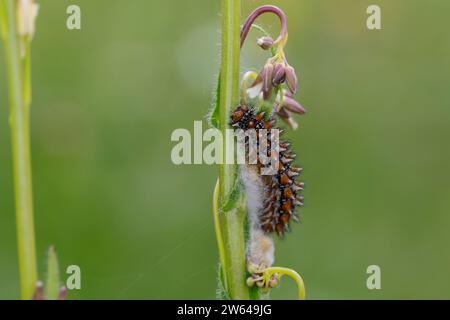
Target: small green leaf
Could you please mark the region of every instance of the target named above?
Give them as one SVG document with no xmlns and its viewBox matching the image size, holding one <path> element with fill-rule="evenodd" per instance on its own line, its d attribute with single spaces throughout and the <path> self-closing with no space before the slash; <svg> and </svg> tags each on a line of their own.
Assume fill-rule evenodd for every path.
<svg viewBox="0 0 450 320">
<path fill-rule="evenodd" d="M 45 296 L 47 300 L 57 300 L 59 295 L 60 286 L 59 271 L 59 267 L 57 257 L 54 246 L 50 246 L 48 251 L 47 266 L 47 276 L 45 288 Z"/>
<path fill-rule="evenodd" d="M 228 196 L 223 202 L 221 210 L 224 212 L 230 211 L 232 209 L 236 207 L 236 203 L 241 200 L 242 197 L 241 186 L 240 182 L 238 178 L 239 177 L 235 177 L 233 187 Z"/>
</svg>

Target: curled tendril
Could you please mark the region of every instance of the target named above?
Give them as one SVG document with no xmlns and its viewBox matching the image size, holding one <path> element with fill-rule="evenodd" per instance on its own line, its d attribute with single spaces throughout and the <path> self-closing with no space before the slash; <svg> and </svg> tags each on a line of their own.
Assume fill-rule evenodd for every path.
<svg viewBox="0 0 450 320">
<path fill-rule="evenodd" d="M 288 34 L 287 19 L 285 13 L 279 8 L 275 6 L 269 5 L 264 5 L 254 10 L 249 16 L 246 20 L 241 31 L 241 49 L 253 24 L 258 17 L 265 13 L 272 13 L 278 16 L 280 20 L 281 24 L 281 29 L 280 34 L 275 43 L 280 44 L 287 42 Z"/>
<path fill-rule="evenodd" d="M 293 279 L 296 283 L 298 290 L 298 300 L 305 300 L 305 288 L 303 280 L 301 276 L 294 270 L 288 268 L 282 267 L 275 267 L 261 268 L 253 264 L 249 264 L 248 268 L 250 273 L 253 274 L 247 280 L 247 284 L 251 287 L 256 285 L 258 287 L 264 292 L 268 292 L 272 288 L 277 287 L 282 277 L 286 275 Z"/>
<path fill-rule="evenodd" d="M 290 277 L 291 278 L 295 281 L 298 288 L 298 299 L 301 300 L 305 300 L 305 289 L 304 282 L 301 276 L 294 270 L 288 268 L 280 267 L 272 267 L 264 269 L 264 272 L 269 279 L 274 274 L 278 274 L 280 280 L 282 278 L 281 277 L 285 275 Z"/>
</svg>

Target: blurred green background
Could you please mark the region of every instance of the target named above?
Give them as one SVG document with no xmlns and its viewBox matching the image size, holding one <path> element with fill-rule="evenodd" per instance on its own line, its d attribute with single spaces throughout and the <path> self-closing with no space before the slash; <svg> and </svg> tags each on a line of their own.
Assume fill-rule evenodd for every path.
<svg viewBox="0 0 450 320">
<path fill-rule="evenodd" d="M 211 213 L 211 197 L 219 168 L 205 165 L 174 166 L 170 159 L 172 131 L 177 128 L 193 129 L 193 121 L 204 119 L 210 104 L 219 62 L 220 5 L 218 0 L 167 1 L 157 0 L 81 0 L 42 0 L 33 49 L 32 153 L 37 237 L 40 275 L 44 277 L 46 249 L 51 243 L 56 245 L 62 268 L 75 263 L 82 269 L 82 290 L 70 292 L 69 298 L 101 299 L 206 299 L 215 297 L 217 253 Z M 287 49 L 288 59 L 301 76 L 299 99 L 309 111 L 300 121 L 300 129 L 290 134 L 305 170 L 306 207 L 301 210 L 302 221 L 285 240 L 277 241 L 276 264 L 297 269 L 305 279 L 308 299 L 449 298 L 450 236 L 450 96 L 448 89 L 450 78 L 450 38 L 448 32 L 449 1 L 445 0 L 299 0 L 243 1 L 243 16 L 259 5 L 270 3 L 280 6 L 289 15 L 290 39 Z M 0 85 L 0 298 L 9 299 L 19 297 L 6 79 L 2 51 Z M 254 45 L 257 34 L 253 32 L 242 54 L 243 68 L 259 68 L 266 55 Z M 82 31 L 70 31 L 65 28 L 66 9 L 69 4 L 79 4 L 82 11 Z M 366 27 L 366 8 L 371 4 L 381 5 L 383 31 L 369 31 Z M 366 287 L 366 267 L 373 264 L 380 265 L 382 272 L 382 290 L 369 291 Z M 273 298 L 294 298 L 296 288 L 286 279 L 279 290 L 273 290 Z M 276 36 L 279 26 L 275 17 L 258 20 Z"/>
</svg>

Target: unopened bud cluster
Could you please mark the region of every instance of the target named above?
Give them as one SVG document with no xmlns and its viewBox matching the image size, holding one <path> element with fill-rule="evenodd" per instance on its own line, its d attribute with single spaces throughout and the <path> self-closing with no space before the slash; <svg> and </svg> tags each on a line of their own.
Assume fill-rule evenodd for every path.
<svg viewBox="0 0 450 320">
<path fill-rule="evenodd" d="M 251 275 L 247 280 L 247 286 L 251 287 L 255 287 L 259 288 L 263 292 L 268 292 L 269 290 L 278 286 L 280 282 L 280 275 L 276 273 L 269 274 L 265 269 L 261 269 L 254 265 L 249 264 L 249 271 Z"/>
<path fill-rule="evenodd" d="M 286 41 L 274 41 L 270 36 L 265 36 L 258 39 L 257 43 L 262 49 L 267 50 L 274 48 L 276 52 L 274 56 L 267 61 L 252 84 L 247 90 L 247 94 L 249 98 L 254 99 L 259 97 L 266 101 L 273 101 L 273 108 L 277 115 L 292 128 L 296 129 L 298 125 L 293 118 L 293 114 L 304 114 L 306 111 L 299 102 L 294 99 L 294 95 L 298 92 L 298 78 L 295 70 L 287 61 L 283 49 Z"/>
</svg>

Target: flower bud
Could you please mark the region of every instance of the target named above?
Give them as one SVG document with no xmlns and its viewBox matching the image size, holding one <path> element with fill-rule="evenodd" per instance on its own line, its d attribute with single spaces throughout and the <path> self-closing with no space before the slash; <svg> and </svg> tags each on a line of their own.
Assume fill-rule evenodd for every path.
<svg viewBox="0 0 450 320">
<path fill-rule="evenodd" d="M 276 64 L 274 68 L 273 77 L 273 85 L 276 86 L 284 82 L 286 73 L 285 68 L 283 64 Z"/>
<path fill-rule="evenodd" d="M 247 277 L 246 283 L 248 287 L 253 287 L 255 284 L 255 279 L 252 278 L 254 277 L 249 277 L 248 279 Z"/>
<path fill-rule="evenodd" d="M 295 70 L 292 66 L 287 66 L 285 70 L 286 72 L 286 82 L 288 87 L 290 91 L 294 94 L 297 92 L 298 88 L 298 79 Z"/>
<path fill-rule="evenodd" d="M 279 279 L 279 277 L 275 276 L 271 276 L 273 277 L 270 277 L 269 283 L 269 287 L 274 288 L 278 286 L 280 282 Z"/>
<path fill-rule="evenodd" d="M 304 114 L 306 111 L 297 101 L 290 97 L 284 95 L 282 103 L 282 107 L 284 107 L 290 111 L 296 113 L 300 114 Z"/>
<path fill-rule="evenodd" d="M 272 83 L 274 67 L 272 64 L 269 63 L 264 66 L 262 73 L 263 85 L 262 90 L 264 94 L 265 98 L 267 98 L 270 94 L 273 86 Z"/>
<path fill-rule="evenodd" d="M 259 46 L 264 50 L 268 50 L 273 47 L 274 41 L 271 37 L 267 36 L 266 36 L 259 38 L 257 41 L 258 46 Z"/>
</svg>

